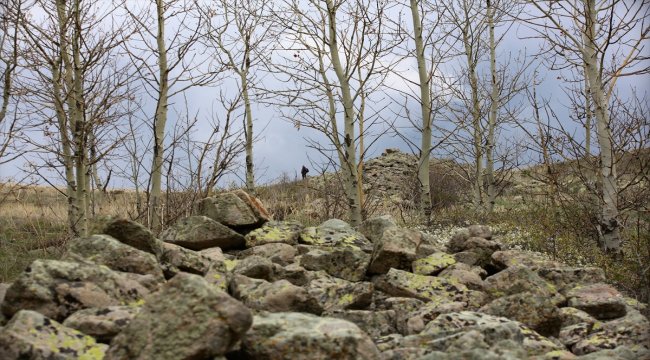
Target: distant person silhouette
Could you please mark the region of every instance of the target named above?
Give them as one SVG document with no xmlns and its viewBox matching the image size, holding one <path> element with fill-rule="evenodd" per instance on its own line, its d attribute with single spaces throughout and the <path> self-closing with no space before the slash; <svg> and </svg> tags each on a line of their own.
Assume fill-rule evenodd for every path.
<svg viewBox="0 0 650 360">
<path fill-rule="evenodd" d="M 309 171 L 310 170 L 303 165 L 301 171 L 302 179 L 304 180 L 305 178 L 306 180 L 307 174 Z"/>
</svg>

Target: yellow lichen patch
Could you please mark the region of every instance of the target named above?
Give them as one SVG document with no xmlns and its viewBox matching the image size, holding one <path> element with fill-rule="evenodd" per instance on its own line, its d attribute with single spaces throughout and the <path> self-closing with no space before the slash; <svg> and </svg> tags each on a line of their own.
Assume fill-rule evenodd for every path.
<svg viewBox="0 0 650 360">
<path fill-rule="evenodd" d="M 138 300 L 131 302 L 130 302 L 127 304 L 126 305 L 130 307 L 141 307 L 145 304 L 145 300 L 143 299 L 138 299 Z"/>
<path fill-rule="evenodd" d="M 100 360 L 104 358 L 105 353 L 103 349 L 98 345 L 96 345 L 89 349 L 79 356 L 79 360 Z"/>
<path fill-rule="evenodd" d="M 345 294 L 339 298 L 338 304 L 342 306 L 345 306 L 353 303 L 354 299 L 354 296 L 351 294 Z"/>
<path fill-rule="evenodd" d="M 234 269 L 238 262 L 238 260 L 229 260 L 227 259 L 223 261 L 223 262 L 226 268 L 226 270 L 230 272 L 231 271 Z"/>
<path fill-rule="evenodd" d="M 412 265 L 413 271 L 415 274 L 428 275 L 438 274 L 437 273 L 443 270 L 447 267 L 456 263 L 455 258 L 451 255 L 444 253 L 435 253 L 427 257 L 414 261 Z"/>
</svg>

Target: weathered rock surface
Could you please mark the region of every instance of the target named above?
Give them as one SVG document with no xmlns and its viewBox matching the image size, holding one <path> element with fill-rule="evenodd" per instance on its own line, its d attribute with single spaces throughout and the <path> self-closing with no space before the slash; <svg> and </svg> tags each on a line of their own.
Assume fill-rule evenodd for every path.
<svg viewBox="0 0 650 360">
<path fill-rule="evenodd" d="M 368 270 L 368 274 L 385 274 L 392 268 L 396 269 L 411 270 L 411 263 L 416 259 L 417 249 L 421 241 L 421 235 L 418 231 L 396 227 L 392 227 L 385 230 L 381 238 L 375 242 L 373 250 L 372 257 Z"/>
<path fill-rule="evenodd" d="M 94 235 L 86 238 L 77 238 L 71 241 L 68 245 L 68 254 L 63 258 L 73 261 L 81 261 L 85 260 L 98 265 L 104 265 L 113 270 L 118 271 L 146 275 L 148 274 L 162 281 L 163 273 L 161 268 L 156 258 L 153 254 L 140 250 L 125 244 L 108 235 Z"/>
<path fill-rule="evenodd" d="M 239 249 L 245 247 L 245 240 L 243 236 L 224 225 L 206 216 L 192 216 L 182 219 L 167 229 L 160 235 L 160 239 L 165 242 L 181 246 L 188 249 L 198 251 L 214 247 L 218 247 L 224 250 L 235 249 Z"/>
<path fill-rule="evenodd" d="M 196 206 L 196 214 L 205 216 L 235 230 L 245 230 L 254 227 L 258 227 L 269 220 L 269 216 L 267 212 L 258 200 L 242 191 L 224 193 L 219 195 L 201 200 Z"/>
<path fill-rule="evenodd" d="M 296 286 L 285 280 L 276 281 L 272 283 L 264 280 L 250 278 L 240 275 L 235 275 L 231 283 L 231 292 L 235 298 L 239 299 L 248 307 L 255 310 L 265 310 L 273 312 L 307 312 L 317 314 L 321 314 L 323 310 L 317 301 L 306 289 Z"/>
<path fill-rule="evenodd" d="M 352 323 L 341 319 L 317 317 L 313 315 L 300 313 L 269 313 L 255 316 L 253 325 L 242 340 L 241 349 L 238 353 L 238 359 L 248 359 L 252 360 L 265 359 L 290 360 L 329 360 L 333 359 L 350 360 L 373 360 L 380 359 L 380 354 L 376 346 L 372 341 L 369 336 Z"/>
<path fill-rule="evenodd" d="M 347 223 L 338 219 L 331 219 L 316 227 L 306 227 L 300 235 L 299 242 L 305 244 L 310 245 L 334 247 L 350 247 L 359 249 L 366 252 L 372 252 L 373 247 L 371 242 L 362 234 L 356 231 Z"/>
<path fill-rule="evenodd" d="M 165 276 L 168 280 L 180 272 L 185 272 L 200 275 L 205 275 L 210 268 L 210 266 L 213 261 L 209 257 L 201 255 L 200 253 L 180 246 L 169 243 L 164 243 L 162 253 L 160 260 Z"/>
<path fill-rule="evenodd" d="M 102 359 L 107 345 L 97 343 L 93 338 L 73 329 L 66 327 L 55 321 L 48 318 L 37 312 L 28 310 L 20 310 L 4 328 L 0 329 L 0 359 L 8 360 L 19 359 L 47 360 L 82 359 Z"/>
<path fill-rule="evenodd" d="M 288 221 L 269 221 L 261 227 L 250 232 L 245 237 L 246 248 L 258 246 L 270 243 L 283 243 L 291 245 L 297 244 L 300 234 L 304 228 L 301 223 Z"/>
<path fill-rule="evenodd" d="M 333 276 L 350 281 L 362 281 L 365 277 L 367 268 L 370 261 L 370 255 L 359 249 L 351 247 L 314 247 L 306 253 L 302 255 L 300 263 L 305 269 L 315 271 L 322 270 Z"/>
<path fill-rule="evenodd" d="M 204 359 L 222 355 L 229 351 L 251 325 L 253 315 L 244 305 L 227 294 L 213 288 L 202 278 L 196 275 L 181 273 L 170 280 L 160 292 L 154 294 L 148 298 L 138 314 L 130 322 L 126 328 L 115 337 L 106 353 L 105 359 Z"/>
<path fill-rule="evenodd" d="M 423 301 L 444 302 L 464 299 L 464 295 L 468 289 L 463 285 L 457 282 L 445 278 L 413 274 L 405 271 L 395 269 L 391 269 L 388 273 L 380 276 L 375 279 L 374 283 L 377 288 L 393 296 L 412 297 Z"/>
<path fill-rule="evenodd" d="M 378 359 L 382 360 L 463 359 L 618 359 L 650 359 L 650 323 L 641 313 L 646 305 L 624 297 L 605 282 L 602 269 L 569 267 L 534 252 L 504 249 L 486 226 L 475 225 L 457 232 L 447 241 L 426 232 L 399 228 L 390 217 L 377 217 L 364 222 L 358 231 L 336 218 L 303 230 L 301 223 L 272 222 L 258 201 L 243 192 L 232 192 L 206 200 L 198 207 L 229 224 L 219 224 L 212 218 L 197 216 L 189 218 L 161 236 L 170 242 L 159 241 L 144 226 L 125 220 L 111 220 L 105 228 L 107 233 L 73 241 L 65 261 L 40 260 L 33 263 L 12 285 L 0 286 L 0 326 L 11 319 L 10 324 L 0 328 L 0 358 L 10 360 L 26 358 L 45 359 L 90 358 L 123 359 Z M 219 243 L 220 232 L 225 232 L 233 239 Z"/>
<path fill-rule="evenodd" d="M 120 273 L 101 266 L 50 260 L 35 260 L 18 278 L 7 291 L 6 295 L 1 308 L 4 315 L 10 318 L 20 310 L 34 310 L 56 321 L 61 321 L 71 314 L 81 309 L 134 303 L 141 299 L 150 292 L 139 283 Z"/>
<path fill-rule="evenodd" d="M 625 315 L 627 311 L 625 301 L 622 295 L 610 285 L 600 283 L 589 285 L 575 287 L 567 292 L 568 304 L 570 306 L 584 311 L 595 317 L 596 319 L 603 320 L 619 318 Z"/>
<path fill-rule="evenodd" d="M 108 343 L 129 324 L 129 322 L 140 312 L 140 306 L 131 305 L 133 306 L 111 306 L 103 308 L 93 308 L 85 309 L 75 312 L 64 321 L 63 325 L 77 330 L 96 339 L 98 341 L 104 343 Z"/>
<path fill-rule="evenodd" d="M 118 219 L 120 218 L 109 221 L 103 229 L 103 233 L 111 236 L 121 242 L 135 248 L 152 254 L 159 258 L 162 253 L 163 247 L 163 243 L 156 238 L 150 230 L 143 226 L 143 225 L 127 219 Z"/>
</svg>

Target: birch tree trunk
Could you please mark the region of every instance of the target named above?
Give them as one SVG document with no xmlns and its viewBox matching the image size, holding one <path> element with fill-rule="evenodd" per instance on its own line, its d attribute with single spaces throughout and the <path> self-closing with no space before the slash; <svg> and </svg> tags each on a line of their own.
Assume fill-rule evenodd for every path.
<svg viewBox="0 0 650 360">
<path fill-rule="evenodd" d="M 168 100 L 169 85 L 168 78 L 167 50 L 165 43 L 165 31 L 164 0 L 156 0 L 157 22 L 157 32 L 156 39 L 157 43 L 159 76 L 158 99 L 153 123 L 154 143 L 152 164 L 151 171 L 151 184 L 149 204 L 150 221 L 150 225 L 153 230 L 157 232 L 162 228 L 162 195 L 161 186 L 163 159 L 165 129 L 167 120 Z"/>
<path fill-rule="evenodd" d="M 499 98 L 499 91 L 497 81 L 496 56 L 496 46 L 494 32 L 494 15 L 495 11 L 491 0 L 487 0 L 487 16 L 489 36 L 490 67 L 491 77 L 491 102 L 490 111 L 488 117 L 488 132 L 486 142 L 486 172 L 487 192 L 487 208 L 488 212 L 493 212 L 496 198 L 496 192 L 494 168 L 494 157 L 495 135 L 496 121 Z"/>
<path fill-rule="evenodd" d="M 471 91 L 471 110 L 473 139 L 474 155 L 475 156 L 474 163 L 473 201 L 476 211 L 481 210 L 484 204 L 483 199 L 483 153 L 480 104 L 479 99 L 478 79 L 476 69 L 475 53 L 477 50 L 471 42 L 468 33 L 469 29 L 467 27 L 468 23 L 464 29 L 462 29 L 463 40 L 468 68 L 467 68 Z"/>
<path fill-rule="evenodd" d="M 618 215 L 618 193 L 616 167 L 613 151 L 612 137 L 610 125 L 610 113 L 608 100 L 605 95 L 604 86 L 598 55 L 596 50 L 597 46 L 595 42 L 597 17 L 595 0 L 584 0 L 585 10 L 585 18 L 584 45 L 582 49 L 582 54 L 585 66 L 585 72 L 594 106 L 594 112 L 596 119 L 596 129 L 600 155 L 600 173 L 602 185 L 602 200 L 600 226 L 601 245 L 605 251 L 610 251 L 617 253 L 621 251 L 621 244 Z"/>
<path fill-rule="evenodd" d="M 591 153 L 591 127 L 593 114 L 591 108 L 591 92 L 588 80 L 588 76 L 586 74 L 586 63 L 584 67 L 585 75 L 585 81 L 584 79 L 585 87 L 585 140 L 585 157 L 589 157 Z"/>
<path fill-rule="evenodd" d="M 254 171 L 253 152 L 253 118 L 249 94 L 247 75 L 248 71 L 247 70 L 240 73 L 240 75 L 242 86 L 242 95 L 244 100 L 246 124 L 245 129 L 246 129 L 245 134 L 246 139 L 245 143 L 246 161 L 246 188 L 251 193 L 255 193 Z"/>
<path fill-rule="evenodd" d="M 420 188 L 420 208 L 428 223 L 431 219 L 432 207 L 430 189 L 430 163 L 429 159 L 431 150 L 432 125 L 431 112 L 430 82 L 424 54 L 424 47 L 422 33 L 422 25 L 417 0 L 410 0 L 410 7 L 414 31 L 414 36 L 416 48 L 416 59 L 418 67 L 422 121 L 421 146 L 418 170 L 418 177 Z"/>
<path fill-rule="evenodd" d="M 362 220 L 359 198 L 359 194 L 357 190 L 357 173 L 356 152 L 354 130 L 355 113 L 353 100 L 351 94 L 349 82 L 339 56 L 336 20 L 336 8 L 331 0 L 325 0 L 327 6 L 329 34 L 329 47 L 332 64 L 340 85 L 344 110 L 344 152 L 345 162 L 340 165 L 344 175 L 344 185 L 348 203 L 350 221 L 351 225 L 356 226 L 360 224 Z"/>
</svg>

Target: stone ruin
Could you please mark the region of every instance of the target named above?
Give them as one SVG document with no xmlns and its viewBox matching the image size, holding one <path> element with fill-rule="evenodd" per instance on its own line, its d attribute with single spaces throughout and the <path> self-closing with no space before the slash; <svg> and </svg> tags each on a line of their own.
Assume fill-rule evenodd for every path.
<svg viewBox="0 0 650 360">
<path fill-rule="evenodd" d="M 341 220 L 332 219 L 312 228 L 298 223 L 272 221 L 261 203 L 241 190 L 202 200 L 196 208 L 196 215 L 183 219 L 156 238 L 145 227 L 125 219 L 110 220 L 99 234 L 71 241 L 63 260 L 35 260 L 13 283 L 0 285 L 0 359 L 211 359 L 398 360 L 423 359 L 650 359 L 650 323 L 640 312 L 646 305 L 627 298 L 606 283 L 602 269 L 572 267 L 550 260 L 541 254 L 506 249 L 485 226 L 473 225 L 442 241 L 417 230 L 399 227 L 388 215 L 369 219 L 356 230 Z"/>
</svg>

